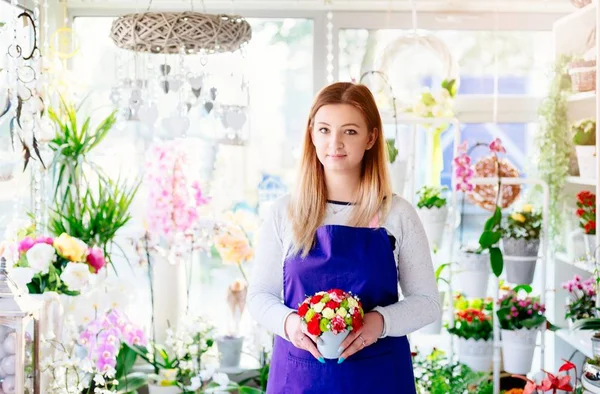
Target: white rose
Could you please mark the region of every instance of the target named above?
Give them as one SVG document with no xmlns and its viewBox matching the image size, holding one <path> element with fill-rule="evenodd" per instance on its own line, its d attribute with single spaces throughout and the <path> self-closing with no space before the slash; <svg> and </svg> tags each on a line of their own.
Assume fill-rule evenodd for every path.
<svg viewBox="0 0 600 394">
<path fill-rule="evenodd" d="M 327 307 L 322 312 L 322 316 L 327 319 L 332 319 L 335 315 L 334 311 L 331 308 Z"/>
<path fill-rule="evenodd" d="M 26 267 L 15 267 L 11 269 L 9 276 L 16 283 L 18 287 L 25 289 L 27 284 L 30 283 L 35 273 L 32 268 Z"/>
<path fill-rule="evenodd" d="M 91 276 L 88 265 L 84 263 L 68 263 L 66 267 L 60 276 L 61 280 L 68 286 L 70 290 L 77 291 L 81 291 L 89 282 Z"/>
<path fill-rule="evenodd" d="M 39 273 L 46 274 L 49 270 L 50 264 L 56 260 L 56 253 L 54 247 L 45 243 L 38 243 L 31 248 L 26 252 L 26 256 L 28 264 L 31 267 L 35 273 Z"/>
<path fill-rule="evenodd" d="M 321 302 L 318 303 L 313 305 L 312 307 L 316 313 L 321 313 L 324 308 L 325 304 Z"/>
</svg>

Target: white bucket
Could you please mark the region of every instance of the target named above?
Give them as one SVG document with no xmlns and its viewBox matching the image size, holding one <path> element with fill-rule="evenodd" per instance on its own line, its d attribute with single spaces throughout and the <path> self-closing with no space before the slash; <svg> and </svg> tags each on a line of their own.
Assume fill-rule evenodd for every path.
<svg viewBox="0 0 600 394">
<path fill-rule="evenodd" d="M 513 374 L 527 375 L 530 371 L 534 352 L 536 345 L 537 335 L 539 331 L 539 327 L 531 329 L 507 330 L 501 330 L 502 340 L 502 349 L 504 368 L 506 372 Z"/>
</svg>

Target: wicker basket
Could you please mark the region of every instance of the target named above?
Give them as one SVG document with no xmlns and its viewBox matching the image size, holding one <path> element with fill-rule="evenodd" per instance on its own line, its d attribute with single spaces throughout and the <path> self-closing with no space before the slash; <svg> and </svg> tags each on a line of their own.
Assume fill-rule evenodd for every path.
<svg viewBox="0 0 600 394">
<path fill-rule="evenodd" d="M 571 0 L 571 2 L 575 7 L 580 8 L 584 7 L 589 4 L 590 4 L 592 0 Z"/>
<path fill-rule="evenodd" d="M 581 92 L 594 91 L 596 86 L 596 60 L 589 60 L 585 61 L 575 61 L 568 64 L 568 72 L 570 76 L 572 84 L 572 90 L 575 92 Z"/>
</svg>

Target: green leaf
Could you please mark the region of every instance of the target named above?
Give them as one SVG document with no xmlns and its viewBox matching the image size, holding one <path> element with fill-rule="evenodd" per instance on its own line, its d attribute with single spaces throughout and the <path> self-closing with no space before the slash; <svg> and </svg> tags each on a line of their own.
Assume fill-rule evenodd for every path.
<svg viewBox="0 0 600 394">
<path fill-rule="evenodd" d="M 116 379 L 121 381 L 121 377 L 127 376 L 130 372 L 135 362 L 137 357 L 137 353 L 133 350 L 126 344 L 123 344 L 117 356 L 117 364 Z"/>
<path fill-rule="evenodd" d="M 490 261 L 492 270 L 495 276 L 498 277 L 502 274 L 503 268 L 503 257 L 502 253 L 500 249 L 496 247 L 489 249 L 490 253 Z"/>
<path fill-rule="evenodd" d="M 502 236 L 500 232 L 491 231 L 485 230 L 481 235 L 479 241 L 479 243 L 483 249 L 491 247 L 499 242 Z"/>
<path fill-rule="evenodd" d="M 265 393 L 261 390 L 256 388 L 244 386 L 240 386 L 242 387 L 239 387 L 239 394 L 263 394 Z"/>
<path fill-rule="evenodd" d="M 517 293 L 522 290 L 523 291 L 524 291 L 528 294 L 530 294 L 532 291 L 533 290 L 531 286 L 526 284 L 522 284 L 514 287 L 513 290 L 516 294 Z"/>
<path fill-rule="evenodd" d="M 573 329 L 590 330 L 600 330 L 600 319 L 598 318 L 590 318 L 588 319 L 582 319 L 575 321 L 573 325 Z"/>
<path fill-rule="evenodd" d="M 145 373 L 135 372 L 127 375 L 118 379 L 119 383 L 117 386 L 117 394 L 134 392 L 138 389 L 146 385 L 148 381 L 148 377 Z"/>
<path fill-rule="evenodd" d="M 437 268 L 435 272 L 435 276 L 436 280 L 439 280 L 442 272 L 443 272 L 446 267 L 450 265 L 450 263 L 444 263 Z"/>
<path fill-rule="evenodd" d="M 501 210 L 498 206 L 496 208 L 493 215 L 487 220 L 484 226 L 484 230 L 486 231 L 490 231 L 495 230 L 493 229 L 501 224 L 502 216 Z"/>
</svg>

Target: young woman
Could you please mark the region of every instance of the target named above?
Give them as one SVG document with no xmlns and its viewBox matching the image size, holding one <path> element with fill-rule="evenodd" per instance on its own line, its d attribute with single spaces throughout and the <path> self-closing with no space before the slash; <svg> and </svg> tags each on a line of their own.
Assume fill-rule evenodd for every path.
<svg viewBox="0 0 600 394">
<path fill-rule="evenodd" d="M 296 192 L 277 201 L 262 226 L 248 296 L 250 314 L 261 324 L 276 334 L 267 389 L 268 394 L 333 393 L 416 393 L 410 349 L 406 335 L 434 321 L 440 312 L 439 297 L 427 238 L 415 210 L 409 202 L 391 192 L 381 119 L 372 94 L 365 86 L 349 83 L 335 83 L 324 88 L 316 97 L 308 118 Z M 307 331 L 295 310 L 306 296 L 333 288 L 338 288 L 360 296 L 365 311 L 364 326 L 347 337 L 342 344 L 343 352 L 338 360 L 324 360 L 317 350 L 316 341 Z M 404 296 L 399 297 L 398 284 Z"/>
</svg>

